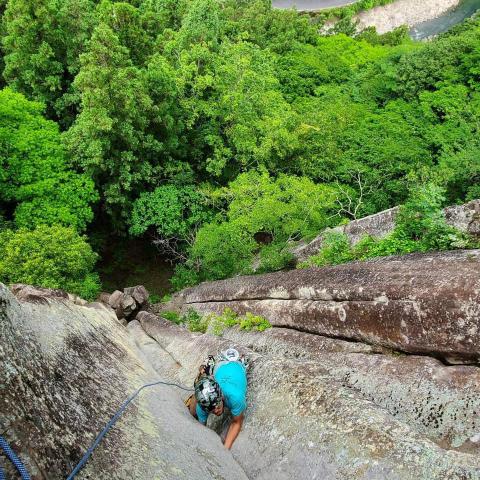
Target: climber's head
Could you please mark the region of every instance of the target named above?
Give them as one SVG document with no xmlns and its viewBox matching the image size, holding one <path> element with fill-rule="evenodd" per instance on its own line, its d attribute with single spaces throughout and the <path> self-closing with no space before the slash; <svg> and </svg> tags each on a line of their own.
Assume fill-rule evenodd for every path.
<svg viewBox="0 0 480 480">
<path fill-rule="evenodd" d="M 195 396 L 198 403 L 204 410 L 217 416 L 223 414 L 223 399 L 221 390 L 219 384 L 213 379 L 209 377 L 203 377 L 195 383 Z"/>
</svg>

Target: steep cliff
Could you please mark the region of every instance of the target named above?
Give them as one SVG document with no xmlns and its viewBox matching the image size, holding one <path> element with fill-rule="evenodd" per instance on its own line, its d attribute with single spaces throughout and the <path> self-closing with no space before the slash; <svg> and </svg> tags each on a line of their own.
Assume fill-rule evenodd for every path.
<svg viewBox="0 0 480 480">
<path fill-rule="evenodd" d="M 334 267 L 239 278 L 205 284 L 180 293 L 171 305 L 183 310 L 193 307 L 204 312 L 217 312 L 227 307 L 266 315 L 275 325 L 264 333 L 227 329 L 221 337 L 190 332 L 152 313 L 141 310 L 125 328 L 112 309 L 101 304 L 87 304 L 60 291 L 17 287 L 14 295 L 2 286 L 0 290 L 0 434 L 6 437 L 36 479 L 64 479 L 111 416 L 129 395 L 146 382 L 161 380 L 190 386 L 201 362 L 208 356 L 233 345 L 250 359 L 247 408 L 244 427 L 229 453 L 215 432 L 197 423 L 182 404 L 188 392 L 161 384 L 142 392 L 99 446 L 79 478 L 112 479 L 293 479 L 480 480 L 480 382 L 478 324 L 480 320 L 480 251 L 470 251 L 400 257 Z M 209 419 L 209 426 L 221 434 L 229 418 Z M 450 366 L 427 354 L 440 357 L 473 364 Z M 1 454 L 0 465 L 7 464 Z"/>
<path fill-rule="evenodd" d="M 41 289 L 17 290 L 20 302 L 0 283 L 0 431 L 23 461 L 34 480 L 66 478 L 105 425 L 128 396 L 145 383 L 161 379 L 145 359 L 113 312 L 100 304 L 76 305 L 63 292 Z M 241 468 L 222 446 L 217 436 L 194 421 L 185 409 L 182 399 L 188 393 L 169 386 L 159 385 L 142 392 L 103 441 L 78 478 L 103 479 L 179 479 L 188 478 L 247 479 Z M 0 465 L 6 469 L 7 479 L 17 478 L 4 456 L 0 454 Z"/>
</svg>

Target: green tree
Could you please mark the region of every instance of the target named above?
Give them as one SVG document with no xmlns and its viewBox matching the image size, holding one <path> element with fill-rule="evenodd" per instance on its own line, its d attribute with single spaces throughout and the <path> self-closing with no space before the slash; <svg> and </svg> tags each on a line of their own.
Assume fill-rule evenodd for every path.
<svg viewBox="0 0 480 480">
<path fill-rule="evenodd" d="M 153 46 L 156 35 L 152 38 L 144 27 L 142 13 L 139 9 L 127 2 L 113 2 L 109 0 L 102 0 L 97 9 L 97 14 L 99 22 L 105 23 L 116 35 L 120 44 L 128 49 L 130 58 L 133 64 L 137 66 L 143 66 L 146 60 L 152 53 Z"/>
<path fill-rule="evenodd" d="M 220 224 L 216 223 L 207 224 L 199 230 L 193 246 L 190 251 L 190 256 L 187 266 L 190 266 L 199 271 L 199 280 L 210 280 L 227 278 L 239 273 L 243 274 L 252 272 L 253 252 L 256 246 L 255 240 L 247 231 L 237 224 L 225 222 Z"/>
<path fill-rule="evenodd" d="M 332 223 L 331 215 L 335 210 L 335 192 L 333 188 L 320 184 L 316 184 L 306 177 L 301 177 L 281 175 L 276 179 L 272 178 L 264 169 L 259 172 L 251 171 L 239 175 L 226 189 L 225 194 L 228 199 L 228 209 L 226 215 L 229 222 L 239 225 L 252 236 L 257 233 L 262 232 L 270 234 L 273 241 L 285 241 L 314 236 L 320 231 Z"/>
<path fill-rule="evenodd" d="M 233 179 L 239 172 L 263 165 L 272 170 L 283 168 L 289 163 L 297 142 L 295 130 L 298 119 L 278 90 L 278 82 L 275 78 L 270 54 L 246 42 L 235 43 L 224 42 L 215 53 L 205 47 L 202 51 L 193 49 L 182 56 L 179 69 L 184 87 L 182 92 L 181 101 L 186 123 L 188 143 L 191 147 L 193 160 L 198 171 L 218 178 L 223 182 Z M 202 55 L 196 58 L 194 54 Z"/>
<path fill-rule="evenodd" d="M 20 229 L 16 231 L 7 230 L 0 232 L 0 281 L 8 284 L 15 283 L 23 283 L 52 288 L 60 288 L 69 292 L 77 294 L 86 299 L 94 299 L 100 290 L 98 275 L 92 271 L 97 257 L 88 244 L 85 237 L 81 236 L 72 228 L 57 226 L 43 226 L 38 227 L 34 230 Z"/>
<path fill-rule="evenodd" d="M 78 70 L 78 57 L 91 33 L 95 21 L 94 10 L 95 0 L 8 0 L 4 18 L 5 33 L 3 43 L 5 65 L 4 76 L 9 85 L 33 99 L 46 104 L 48 117 L 60 120 L 62 125 L 69 125 L 75 114 L 76 97 L 71 90 L 71 83 Z"/>
<path fill-rule="evenodd" d="M 169 254 L 185 260 L 184 252 L 185 248 L 192 246 L 198 229 L 201 225 L 212 219 L 212 214 L 207 196 L 195 187 L 189 186 L 164 185 L 156 188 L 153 192 L 145 192 L 134 202 L 131 221 L 130 233 L 134 235 L 141 235 L 148 231 L 152 232 L 155 238 L 155 243 Z"/>
<path fill-rule="evenodd" d="M 93 183 L 86 175 L 76 173 L 68 169 L 58 127 L 54 122 L 44 119 L 42 115 L 44 108 L 41 104 L 29 101 L 23 96 L 6 88 L 0 92 L 0 201 L 14 209 L 15 223 L 20 227 L 32 228 L 41 224 L 60 224 L 74 227 L 81 232 L 94 217 L 90 204 L 98 198 Z"/>
<path fill-rule="evenodd" d="M 139 8 L 142 13 L 143 23 L 145 30 L 149 33 L 150 37 L 154 38 L 166 29 L 177 30 L 180 28 L 183 16 L 187 10 L 188 0 L 143 0 L 140 5 Z"/>
<path fill-rule="evenodd" d="M 228 38 L 234 41 L 242 40 L 250 42 L 264 49 L 268 49 L 276 53 L 283 54 L 303 44 L 315 44 L 318 39 L 317 28 L 307 14 L 300 14 L 292 10 L 283 10 L 272 8 L 270 0 L 228 0 L 223 2 L 226 19 L 226 34 Z"/>
<path fill-rule="evenodd" d="M 127 47 L 121 46 L 117 37 L 108 25 L 100 24 L 96 29 L 90 42 L 88 52 L 81 56 L 82 67 L 74 82 L 75 88 L 81 93 L 81 111 L 74 124 L 65 135 L 66 145 L 75 163 L 94 179 L 100 190 L 107 210 L 114 215 L 118 226 L 128 217 L 133 192 L 142 186 L 154 183 L 160 177 L 162 154 L 165 154 L 162 139 L 150 132 L 153 114 L 158 110 L 153 104 L 146 85 L 144 73 L 132 64 Z"/>
<path fill-rule="evenodd" d="M 212 280 L 226 278 L 233 275 L 253 272 L 255 254 L 259 254 L 260 263 L 255 270 L 262 271 L 278 270 L 285 267 L 291 259 L 288 250 L 291 241 L 313 236 L 332 223 L 331 213 L 335 210 L 335 190 L 325 185 L 317 185 L 307 178 L 281 175 L 276 179 L 271 178 L 266 170 L 245 172 L 221 191 L 227 204 L 223 222 L 221 216 L 212 222 L 205 224 L 199 229 L 192 247 L 188 251 L 189 257 L 186 263 L 177 269 L 172 283 L 179 289 L 203 280 Z M 260 237 L 267 237 L 267 242 L 262 241 Z"/>
<path fill-rule="evenodd" d="M 186 13 L 182 20 L 182 24 L 178 36 L 178 45 L 180 49 L 187 49 L 196 44 L 204 44 L 213 48 L 219 43 L 221 35 L 222 19 L 219 0 L 192 0 Z"/>
</svg>

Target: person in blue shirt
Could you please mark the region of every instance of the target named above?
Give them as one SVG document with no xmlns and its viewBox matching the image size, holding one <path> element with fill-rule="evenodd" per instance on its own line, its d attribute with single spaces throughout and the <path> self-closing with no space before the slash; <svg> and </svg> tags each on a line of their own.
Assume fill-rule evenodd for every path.
<svg viewBox="0 0 480 480">
<path fill-rule="evenodd" d="M 208 416 L 211 413 L 218 416 L 222 415 L 226 406 L 232 414 L 232 420 L 230 424 L 224 441 L 224 445 L 227 449 L 231 448 L 242 427 L 246 402 L 247 383 L 246 370 L 245 366 L 242 362 L 237 360 L 233 361 L 224 360 L 219 362 L 213 369 L 213 377 L 206 375 L 205 366 L 200 367 L 200 374 L 195 384 L 195 393 L 189 404 L 190 413 L 202 423 L 206 424 Z"/>
</svg>

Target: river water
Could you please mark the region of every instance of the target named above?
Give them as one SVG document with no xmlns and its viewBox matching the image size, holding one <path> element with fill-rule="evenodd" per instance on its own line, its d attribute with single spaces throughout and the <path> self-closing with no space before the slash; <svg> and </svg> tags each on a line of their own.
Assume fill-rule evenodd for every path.
<svg viewBox="0 0 480 480">
<path fill-rule="evenodd" d="M 472 16 L 480 7 L 480 0 L 463 0 L 457 7 L 435 19 L 429 20 L 416 25 L 410 29 L 410 35 L 414 40 L 419 40 L 445 32 L 453 26 L 461 22 L 465 19 Z"/>
<path fill-rule="evenodd" d="M 442 33 L 448 30 L 448 29 L 474 14 L 476 10 L 480 9 L 480 0 L 463 0 L 459 5 L 452 10 L 434 19 L 423 22 L 414 26 L 410 30 L 410 35 L 414 40 L 419 40 Z M 295 7 L 300 11 L 316 11 L 328 8 L 349 5 L 357 0 L 272 0 L 272 7 L 282 9 Z"/>
</svg>

